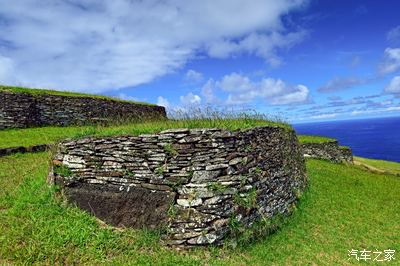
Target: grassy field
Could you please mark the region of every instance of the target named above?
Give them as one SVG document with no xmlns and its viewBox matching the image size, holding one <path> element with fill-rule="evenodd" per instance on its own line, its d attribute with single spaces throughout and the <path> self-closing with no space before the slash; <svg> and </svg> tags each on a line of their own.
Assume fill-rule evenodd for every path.
<svg viewBox="0 0 400 266">
<path fill-rule="evenodd" d="M 154 105 L 152 104 L 148 104 L 148 103 L 132 101 L 124 100 L 117 98 L 110 97 L 98 95 L 80 93 L 67 91 L 50 90 L 46 89 L 37 89 L 21 87 L 9 86 L 0 85 L 0 91 L 5 91 L 17 93 L 25 93 L 33 95 L 47 95 L 45 94 L 61 96 L 76 97 L 85 97 L 101 99 L 116 101 L 127 102 L 131 103 L 149 105 Z"/>
<path fill-rule="evenodd" d="M 45 182 L 48 169 L 49 153 L 38 153 L 0 157 L 0 264 L 47 264 L 126 265 L 336 265 L 359 264 L 355 259 L 348 260 L 348 250 L 354 249 L 381 250 L 389 249 L 400 250 L 400 178 L 391 175 L 375 174 L 350 165 L 341 165 L 315 160 L 306 161 L 310 182 L 308 191 L 304 194 L 296 211 L 278 231 L 272 235 L 236 249 L 224 248 L 212 248 L 181 252 L 169 250 L 158 245 L 158 233 L 149 231 L 122 230 L 117 231 L 98 224 L 94 218 L 76 208 L 67 205 L 59 196 L 55 196 L 55 188 L 48 187 Z M 395 265 L 394 261 L 386 265 Z"/>
<path fill-rule="evenodd" d="M 398 175 L 400 175 L 400 163 L 394 162 L 390 162 L 388 161 L 371 159 L 354 156 L 354 161 L 356 164 L 366 168 L 371 171 L 379 172 L 384 173 Z"/>
<path fill-rule="evenodd" d="M 100 136 L 123 135 L 137 135 L 141 134 L 159 132 L 166 129 L 175 128 L 223 128 L 233 130 L 251 128 L 257 126 L 264 126 L 268 125 L 279 126 L 287 128 L 291 128 L 288 124 L 266 120 L 262 118 L 257 119 L 250 117 L 248 119 L 241 117 L 240 118 L 224 119 L 213 118 L 207 119 L 203 118 L 195 119 L 169 120 L 139 123 L 134 123 L 123 125 L 107 126 L 60 127 L 46 127 L 38 128 L 18 129 L 0 130 L 0 148 L 23 146 L 30 146 L 42 144 L 50 144 L 66 138 L 74 138 L 86 136 Z"/>
<path fill-rule="evenodd" d="M 329 142 L 337 140 L 335 139 L 326 137 L 318 136 L 302 135 L 298 135 L 298 139 L 300 143 L 322 143 Z"/>
</svg>

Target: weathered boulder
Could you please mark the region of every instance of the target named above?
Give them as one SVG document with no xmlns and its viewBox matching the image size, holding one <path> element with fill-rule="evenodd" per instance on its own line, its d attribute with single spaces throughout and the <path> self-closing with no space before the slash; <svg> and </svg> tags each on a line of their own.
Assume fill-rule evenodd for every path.
<svg viewBox="0 0 400 266">
<path fill-rule="evenodd" d="M 51 182 L 61 186 L 67 199 L 109 224 L 117 226 L 164 228 L 163 242 L 168 245 L 180 246 L 217 245 L 223 244 L 231 231 L 230 224 L 234 221 L 246 227 L 251 225 L 262 218 L 271 218 L 277 215 L 290 213 L 294 204 L 306 185 L 306 177 L 304 159 L 294 131 L 290 129 L 279 127 L 267 126 L 241 131 L 231 131 L 219 129 L 178 129 L 164 131 L 158 134 L 144 135 L 137 137 L 127 136 L 86 138 L 78 140 L 66 140 L 59 144 L 50 175 Z"/>
</svg>

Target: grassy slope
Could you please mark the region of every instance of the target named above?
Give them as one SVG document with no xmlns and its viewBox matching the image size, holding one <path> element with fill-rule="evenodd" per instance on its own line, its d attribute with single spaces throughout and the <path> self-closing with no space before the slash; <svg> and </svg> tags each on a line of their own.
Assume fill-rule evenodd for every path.
<svg viewBox="0 0 400 266">
<path fill-rule="evenodd" d="M 243 265 L 340 265 L 352 263 L 359 264 L 354 260 L 347 261 L 348 249 L 384 250 L 390 248 L 400 251 L 400 211 L 400 181 L 399 177 L 369 173 L 353 166 L 333 164 L 324 161 L 308 160 L 307 165 L 310 182 L 309 190 L 305 193 L 296 212 L 278 232 L 253 244 L 235 250 L 223 249 L 215 249 L 191 251 L 181 253 L 160 247 L 157 243 L 157 235 L 146 231 L 139 232 L 131 230 L 119 232 L 98 226 L 94 218 L 75 208 L 65 206 L 62 200 L 54 197 L 53 190 L 45 184 L 49 157 L 48 153 L 13 155 L 0 158 L 0 258 L 0 262 L 51 264 L 70 264 L 77 263 L 95 265 L 99 264 L 120 265 Z"/>
<path fill-rule="evenodd" d="M 354 162 L 359 165 L 363 166 L 372 171 L 382 172 L 385 173 L 385 172 L 389 174 L 400 175 L 400 163 L 396 162 L 392 162 L 388 161 L 371 159 L 354 156 Z"/>
<path fill-rule="evenodd" d="M 335 141 L 335 139 L 326 137 L 318 136 L 302 135 L 298 135 L 298 139 L 300 143 L 323 143 L 333 141 Z"/>
<path fill-rule="evenodd" d="M 44 89 L 34 89 L 21 87 L 7 86 L 0 85 L 0 91 L 5 91 L 17 93 L 25 93 L 33 95 L 44 95 L 46 94 L 62 96 L 75 97 L 85 97 L 102 99 L 116 101 L 133 103 L 137 104 L 152 105 L 154 104 L 150 104 L 142 102 L 131 101 L 110 97 L 98 95 L 80 93 L 74 92 L 64 91 L 60 91 Z"/>
<path fill-rule="evenodd" d="M 193 119 L 191 120 L 183 120 L 175 121 L 171 120 L 140 123 L 106 127 L 100 126 L 68 127 L 48 127 L 38 128 L 20 129 L 0 130 L 0 148 L 23 146 L 29 146 L 41 144 L 50 144 L 63 139 L 93 135 L 98 136 L 123 135 L 127 134 L 134 135 L 157 132 L 171 128 L 214 128 L 214 127 L 230 129 L 232 130 L 249 128 L 257 126 L 272 125 L 290 128 L 287 124 L 254 119 Z"/>
</svg>

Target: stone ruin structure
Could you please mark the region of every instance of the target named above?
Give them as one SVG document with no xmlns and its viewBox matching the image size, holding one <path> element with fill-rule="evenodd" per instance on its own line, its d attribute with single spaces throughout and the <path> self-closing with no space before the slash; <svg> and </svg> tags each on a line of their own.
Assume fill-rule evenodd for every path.
<svg viewBox="0 0 400 266">
<path fill-rule="evenodd" d="M 331 140 L 321 143 L 303 143 L 301 144 L 303 151 L 305 157 L 309 157 L 317 159 L 327 160 L 336 163 L 352 163 L 353 159 L 352 150 L 348 147 L 343 146 L 339 146 L 338 141 L 336 140 Z"/>
<path fill-rule="evenodd" d="M 162 240 L 164 244 L 176 247 L 189 247 L 207 245 L 222 245 L 233 231 L 230 225 L 233 220 L 246 228 L 263 218 L 270 219 L 281 214 L 289 214 L 307 183 L 303 154 L 294 131 L 287 128 L 272 126 L 266 126 L 240 131 L 232 131 L 221 129 L 173 129 L 154 134 L 136 136 L 88 137 L 76 140 L 66 140 L 60 143 L 53 159 L 52 169 L 49 174 L 49 181 L 60 186 L 69 202 L 73 203 L 107 223 L 116 227 L 155 228 L 162 229 Z"/>
<path fill-rule="evenodd" d="M 80 125 L 115 122 L 119 120 L 127 121 L 134 120 L 145 120 L 166 119 L 166 113 L 164 107 L 109 99 L 105 99 L 92 96 L 64 96 L 49 94 L 37 94 L 7 91 L 0 88 L 0 129 L 15 128 L 22 128 L 46 126 L 57 126 Z"/>
</svg>

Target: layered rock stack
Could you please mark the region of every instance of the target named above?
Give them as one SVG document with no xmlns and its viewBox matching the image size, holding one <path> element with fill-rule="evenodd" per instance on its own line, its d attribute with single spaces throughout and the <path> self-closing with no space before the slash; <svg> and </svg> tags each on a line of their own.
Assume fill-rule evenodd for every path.
<svg viewBox="0 0 400 266">
<path fill-rule="evenodd" d="M 327 160 L 336 163 L 340 163 L 344 162 L 351 163 L 353 162 L 353 157 L 351 149 L 348 147 L 343 146 L 339 146 L 338 141 L 336 140 L 327 141 L 322 143 L 303 143 L 301 144 L 305 157 L 311 157 L 311 158 Z"/>
<path fill-rule="evenodd" d="M 116 227 L 153 228 L 163 228 L 163 244 L 185 247 L 214 244 L 221 245 L 230 235 L 232 221 L 246 228 L 263 218 L 270 219 L 277 215 L 290 213 L 297 199 L 307 184 L 303 155 L 294 131 L 285 128 L 268 126 L 255 128 L 243 131 L 231 131 L 220 129 L 174 129 L 151 135 L 85 138 L 77 140 L 66 140 L 59 144 L 58 150 L 54 157 L 52 170 L 49 176 L 51 182 L 61 186 L 67 199 L 107 223 Z"/>
<path fill-rule="evenodd" d="M 23 128 L 45 126 L 57 126 L 82 125 L 100 123 L 114 123 L 118 121 L 145 120 L 166 119 L 165 107 L 142 104 L 92 97 L 63 96 L 48 94 L 41 94 L 19 93 L 0 90 L 0 129 L 15 128 Z"/>
</svg>

